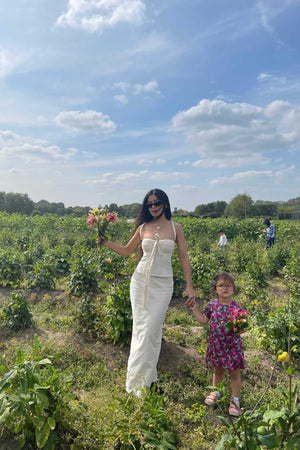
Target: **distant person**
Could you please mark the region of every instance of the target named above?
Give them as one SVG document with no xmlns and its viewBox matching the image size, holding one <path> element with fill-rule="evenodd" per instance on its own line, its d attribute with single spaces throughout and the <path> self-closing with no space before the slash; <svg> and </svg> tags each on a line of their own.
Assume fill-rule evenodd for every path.
<svg viewBox="0 0 300 450">
<path fill-rule="evenodd" d="M 167 310 L 173 293 L 173 274 L 171 260 L 173 251 L 177 243 L 179 258 L 184 272 L 186 283 L 186 294 L 190 301 L 196 298 L 193 286 L 191 267 L 182 226 L 178 223 L 171 221 L 171 212 L 169 200 L 165 192 L 159 189 L 152 189 L 145 196 L 139 213 L 136 219 L 136 228 L 133 236 L 126 245 L 122 246 L 109 240 L 104 236 L 97 237 L 97 242 L 101 242 L 104 246 L 121 255 L 128 256 L 134 252 L 140 245 L 142 249 L 142 256 L 131 279 L 130 288 L 130 296 L 133 318 L 133 326 L 130 353 L 128 361 L 126 387 L 128 393 L 132 392 L 139 397 L 146 386 L 151 389 L 157 380 L 157 364 L 160 352 L 162 340 L 162 329 Z"/>
<path fill-rule="evenodd" d="M 226 249 L 227 245 L 227 238 L 223 230 L 219 230 L 220 240 L 219 238 L 218 246 L 222 249 Z"/>
<path fill-rule="evenodd" d="M 213 277 L 212 284 L 213 289 L 216 295 L 215 299 L 210 301 L 206 306 L 203 314 L 199 310 L 195 299 L 188 299 L 186 303 L 192 310 L 195 317 L 200 324 L 205 325 L 210 319 L 210 326 L 209 337 L 206 355 L 206 363 L 214 369 L 213 380 L 213 386 L 217 387 L 222 381 L 226 370 L 228 370 L 230 375 L 232 396 L 229 409 L 229 414 L 233 416 L 240 416 L 241 412 L 239 398 L 241 387 L 241 380 L 240 369 L 244 369 L 244 354 L 240 335 L 240 331 L 235 333 L 233 329 L 227 332 L 224 325 L 228 319 L 233 313 L 242 312 L 242 309 L 233 299 L 235 288 L 234 279 L 227 272 L 222 272 Z M 211 392 L 205 400 L 205 404 L 211 406 L 222 396 L 217 388 L 215 391 Z"/>
<path fill-rule="evenodd" d="M 265 240 L 266 238 L 266 249 L 271 248 L 275 243 L 275 229 L 274 225 L 270 222 L 270 219 L 264 219 L 263 224 L 267 226 L 267 229 L 265 230 L 260 230 L 265 233 L 266 233 Z"/>
</svg>

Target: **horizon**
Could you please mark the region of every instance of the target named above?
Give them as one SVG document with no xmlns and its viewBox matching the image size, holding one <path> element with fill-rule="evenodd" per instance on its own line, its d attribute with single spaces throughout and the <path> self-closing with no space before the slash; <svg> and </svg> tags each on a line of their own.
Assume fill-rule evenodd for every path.
<svg viewBox="0 0 300 450">
<path fill-rule="evenodd" d="M 263 0 L 248 2 L 237 0 L 202 2 L 198 0 L 163 0 L 116 0 L 79 2 L 72 0 L 38 2 L 34 1 L 12 0 L 9 8 L 2 2 L 0 9 L 2 21 L 0 38 L 0 192 L 25 192 L 36 203 L 41 200 L 73 206 L 140 203 L 150 189 L 157 187 L 167 192 L 172 208 L 193 211 L 197 206 L 222 200 L 228 202 L 238 194 L 247 194 L 254 200 L 285 202 L 299 196 L 300 174 L 300 76 L 299 67 L 300 35 L 298 23 L 300 0 Z"/>
</svg>

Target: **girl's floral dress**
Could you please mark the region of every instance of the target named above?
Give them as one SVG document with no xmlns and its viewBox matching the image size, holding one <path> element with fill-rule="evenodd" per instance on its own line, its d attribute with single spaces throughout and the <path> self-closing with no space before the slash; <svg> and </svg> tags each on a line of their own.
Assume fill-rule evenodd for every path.
<svg viewBox="0 0 300 450">
<path fill-rule="evenodd" d="M 209 338 L 206 356 L 206 363 L 211 366 L 217 366 L 229 370 L 244 369 L 244 355 L 241 338 L 239 334 L 234 334 L 232 330 L 228 333 L 226 333 L 222 322 L 226 322 L 228 317 L 234 309 L 242 310 L 242 308 L 234 301 L 227 305 L 220 303 L 218 299 L 214 299 L 208 303 L 204 310 L 204 314 L 210 319 L 210 327 Z"/>
</svg>

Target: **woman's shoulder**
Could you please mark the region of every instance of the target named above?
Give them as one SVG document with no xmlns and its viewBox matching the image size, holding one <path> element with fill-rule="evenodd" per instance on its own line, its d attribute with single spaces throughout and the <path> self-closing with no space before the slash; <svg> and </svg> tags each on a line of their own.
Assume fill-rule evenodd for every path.
<svg viewBox="0 0 300 450">
<path fill-rule="evenodd" d="M 177 222 L 173 222 L 171 219 L 171 224 L 172 222 L 176 230 L 176 232 L 180 232 L 183 231 L 183 228 L 181 224 Z"/>
</svg>

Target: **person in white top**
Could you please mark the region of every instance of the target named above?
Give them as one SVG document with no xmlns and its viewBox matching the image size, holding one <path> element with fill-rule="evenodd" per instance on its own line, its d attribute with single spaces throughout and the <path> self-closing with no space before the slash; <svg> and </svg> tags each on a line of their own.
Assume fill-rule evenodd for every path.
<svg viewBox="0 0 300 450">
<path fill-rule="evenodd" d="M 130 256 L 141 244 L 142 256 L 131 279 L 130 288 L 130 295 L 133 317 L 133 326 L 130 353 L 128 361 L 126 387 L 128 393 L 132 392 L 137 395 L 141 395 L 145 387 L 151 388 L 157 382 L 157 364 L 160 352 L 162 339 L 162 329 L 167 310 L 173 293 L 173 276 L 171 260 L 175 244 L 177 244 L 179 258 L 183 269 L 186 282 L 186 293 L 189 302 L 195 298 L 195 292 L 193 287 L 191 267 L 182 226 L 171 221 L 171 211 L 168 197 L 165 192 L 159 189 L 152 189 L 146 195 L 137 218 L 135 233 L 128 243 L 124 246 L 115 243 L 102 236 L 96 239 L 110 249 L 123 256 Z"/>
<path fill-rule="evenodd" d="M 223 230 L 219 230 L 220 240 L 219 238 L 218 246 L 222 249 L 226 249 L 227 245 L 227 238 Z"/>
</svg>

